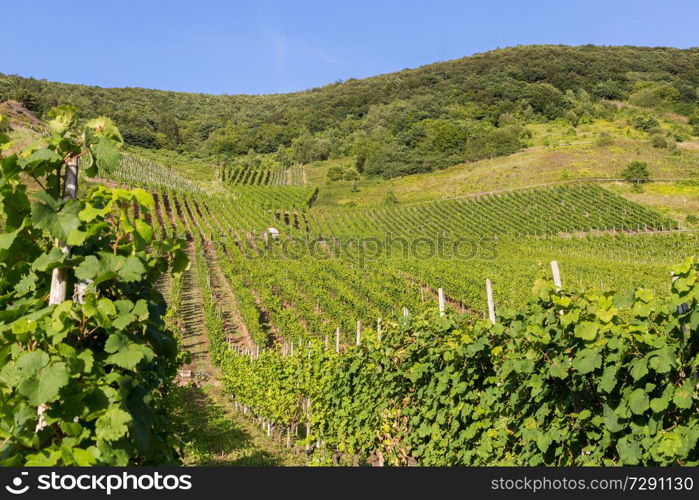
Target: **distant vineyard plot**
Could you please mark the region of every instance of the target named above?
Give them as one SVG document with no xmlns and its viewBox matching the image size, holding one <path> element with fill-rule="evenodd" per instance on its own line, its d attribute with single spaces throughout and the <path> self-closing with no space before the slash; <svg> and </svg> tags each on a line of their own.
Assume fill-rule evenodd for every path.
<svg viewBox="0 0 699 500">
<path fill-rule="evenodd" d="M 276 166 L 267 168 L 263 167 L 251 168 L 241 166 L 225 167 L 220 167 L 219 174 L 219 180 L 224 183 L 235 186 L 301 186 L 305 184 L 305 176 L 303 168 L 299 166 L 286 168 Z"/>
<path fill-rule="evenodd" d="M 642 231 L 677 228 L 675 222 L 614 194 L 604 188 L 594 185 L 581 185 L 517 191 L 504 194 L 485 195 L 478 197 L 350 212 L 346 209 L 319 209 L 311 211 L 312 230 L 319 234 L 345 236 L 377 235 L 384 234 L 424 236 L 443 234 L 471 236 L 518 235 L 547 235 L 597 230 Z"/>
</svg>

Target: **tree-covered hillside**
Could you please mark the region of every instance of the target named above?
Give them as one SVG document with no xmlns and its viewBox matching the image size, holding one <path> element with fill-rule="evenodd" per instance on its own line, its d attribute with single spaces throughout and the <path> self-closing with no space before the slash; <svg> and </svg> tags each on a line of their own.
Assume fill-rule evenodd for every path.
<svg viewBox="0 0 699 500">
<path fill-rule="evenodd" d="M 433 170 L 462 162 L 509 154 L 521 148 L 521 139 L 530 133 L 526 125 L 558 119 L 568 121 L 572 127 L 616 112 L 616 107 L 608 101 L 625 101 L 638 107 L 677 113 L 687 116 L 695 134 L 699 134 L 699 49 L 612 47 L 522 46 L 483 53 L 460 59 L 360 80 L 350 80 L 307 91 L 277 95 L 208 95 L 130 88 L 109 89 L 57 83 L 0 74 L 0 100 L 16 99 L 40 115 L 55 105 L 68 103 L 77 106 L 85 116 L 106 115 L 114 118 L 128 144 L 153 149 L 171 149 L 220 163 L 246 167 L 272 163 L 286 166 L 331 158 L 351 157 L 359 173 L 389 177 Z M 649 131 L 657 125 L 644 109 L 638 109 L 634 124 Z"/>
</svg>

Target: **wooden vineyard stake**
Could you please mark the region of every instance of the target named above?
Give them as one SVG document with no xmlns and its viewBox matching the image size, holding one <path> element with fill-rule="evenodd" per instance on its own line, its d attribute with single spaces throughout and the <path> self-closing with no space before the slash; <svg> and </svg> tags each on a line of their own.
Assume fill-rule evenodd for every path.
<svg viewBox="0 0 699 500">
<path fill-rule="evenodd" d="M 444 316 L 445 314 L 445 303 L 444 292 L 442 288 L 438 288 L 438 294 L 439 308 L 440 316 Z"/>
<path fill-rule="evenodd" d="M 551 261 L 551 266 L 553 277 L 554 285 L 560 290 L 562 287 L 560 272 L 559 268 L 558 263 L 555 259 L 554 261 Z"/>
<path fill-rule="evenodd" d="M 68 268 L 54 268 L 52 272 L 52 277 L 49 298 L 49 305 L 59 304 L 65 301 L 67 292 L 68 282 Z M 75 199 L 77 195 L 79 160 L 76 156 L 66 161 L 66 167 L 64 187 L 65 199 Z M 70 249 L 65 242 L 56 240 L 56 244 L 64 255 L 70 255 Z"/>
<path fill-rule="evenodd" d="M 486 279 L 486 288 L 488 307 L 489 318 L 492 324 L 496 323 L 495 311 L 493 297 L 492 285 L 490 279 Z"/>
<path fill-rule="evenodd" d="M 359 346 L 361 342 L 361 321 L 359 320 L 357 321 L 356 340 L 356 345 Z"/>
<path fill-rule="evenodd" d="M 308 438 L 310 435 L 310 409 L 311 403 L 310 398 L 304 398 L 304 402 L 306 417 L 306 421 L 305 425 L 306 429 L 306 433 L 305 438 L 306 436 L 307 443 L 305 447 L 306 451 L 310 451 L 310 443 L 308 442 Z"/>
<path fill-rule="evenodd" d="M 336 330 L 335 341 L 335 348 L 337 353 L 341 352 L 340 351 L 340 329 L 338 326 Z"/>
<path fill-rule="evenodd" d="M 377 320 L 377 338 L 379 342 L 381 342 L 382 334 L 382 320 L 383 319 L 379 318 Z"/>
<path fill-rule="evenodd" d="M 409 314 L 409 312 L 407 307 L 403 307 L 403 316 L 407 318 Z"/>
<path fill-rule="evenodd" d="M 290 354 L 293 358 L 294 352 L 294 342 L 291 342 L 290 347 Z"/>
</svg>

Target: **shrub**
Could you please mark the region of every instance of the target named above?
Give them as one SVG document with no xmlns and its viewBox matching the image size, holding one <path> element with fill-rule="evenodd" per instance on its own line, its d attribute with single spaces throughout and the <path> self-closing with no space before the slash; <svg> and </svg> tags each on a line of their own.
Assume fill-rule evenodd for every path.
<svg viewBox="0 0 699 500">
<path fill-rule="evenodd" d="M 640 183 L 648 182 L 650 179 L 650 174 L 647 163 L 635 160 L 635 161 L 630 162 L 622 172 L 622 176 L 627 182 Z"/>
<path fill-rule="evenodd" d="M 633 117 L 631 121 L 633 127 L 640 131 L 650 132 L 659 126 L 658 122 L 652 115 L 648 114 L 641 114 Z"/>
<path fill-rule="evenodd" d="M 667 148 L 668 146 L 668 142 L 666 137 L 662 134 L 656 133 L 651 136 L 651 143 L 653 147 L 658 148 Z"/>
<path fill-rule="evenodd" d="M 614 140 L 608 132 L 600 132 L 600 133 L 596 142 L 598 146 L 609 146 L 614 144 Z"/>
<path fill-rule="evenodd" d="M 327 177 L 329 181 L 334 182 L 338 181 L 342 179 L 344 175 L 344 170 L 341 166 L 333 165 L 328 169 L 327 173 Z"/>
</svg>

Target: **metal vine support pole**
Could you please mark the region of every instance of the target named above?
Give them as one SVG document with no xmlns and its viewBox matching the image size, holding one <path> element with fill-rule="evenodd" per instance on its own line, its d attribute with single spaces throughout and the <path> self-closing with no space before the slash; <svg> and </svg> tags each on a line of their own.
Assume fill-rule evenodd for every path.
<svg viewBox="0 0 699 500">
<path fill-rule="evenodd" d="M 49 298 L 49 305 L 59 304 L 66 300 L 68 284 L 68 268 L 55 268 L 52 273 L 52 277 Z M 65 199 L 75 199 L 77 195 L 78 180 L 79 160 L 76 156 L 66 160 L 66 167 L 64 187 Z M 70 255 L 70 249 L 65 242 L 59 241 L 55 243 L 65 255 Z"/>
<path fill-rule="evenodd" d="M 492 324 L 496 324 L 496 320 L 495 311 L 493 297 L 492 284 L 490 279 L 486 279 L 486 289 L 488 306 L 489 318 Z"/>
</svg>

